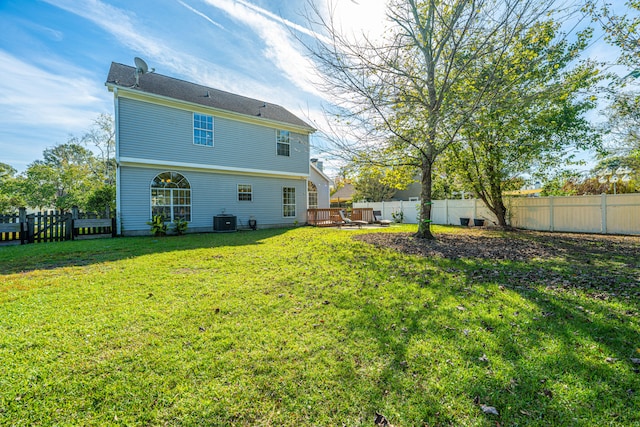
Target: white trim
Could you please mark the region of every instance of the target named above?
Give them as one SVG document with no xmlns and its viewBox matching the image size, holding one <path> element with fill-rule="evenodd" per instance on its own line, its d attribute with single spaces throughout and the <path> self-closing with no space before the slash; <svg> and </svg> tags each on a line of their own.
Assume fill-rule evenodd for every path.
<svg viewBox="0 0 640 427">
<path fill-rule="evenodd" d="M 178 168 L 182 170 L 188 169 L 198 171 L 204 171 L 233 174 L 264 176 L 307 179 L 309 175 L 304 173 L 274 171 L 266 170 L 243 168 L 219 166 L 193 163 L 156 160 L 128 157 L 121 157 L 118 165 L 125 166 L 135 166 L 153 168 L 160 168 L 171 167 Z"/>
<path fill-rule="evenodd" d="M 211 148 L 215 147 L 215 123 L 214 116 L 208 114 L 204 114 L 200 112 L 192 112 L 192 139 L 193 145 L 201 147 L 207 147 Z M 206 132 L 211 132 L 211 145 L 205 144 L 196 143 L 195 138 L 195 130 L 202 130 Z M 204 116 L 202 117 L 211 118 L 212 129 L 210 130 L 203 128 L 196 128 L 195 123 L 195 115 Z"/>
<path fill-rule="evenodd" d="M 298 212 L 297 206 L 297 202 L 296 187 L 290 186 L 282 186 L 282 193 L 281 191 L 282 197 L 282 206 L 281 204 L 282 212 L 282 218 L 297 218 Z M 293 204 L 289 203 L 285 206 L 289 206 L 293 205 L 294 209 L 294 215 L 290 216 L 285 216 L 284 213 L 284 208 L 285 204 L 284 195 L 285 197 L 284 190 L 285 188 L 289 189 L 293 189 L 294 202 Z"/>
<path fill-rule="evenodd" d="M 192 200 L 191 185 L 188 177 L 179 172 L 166 170 L 155 175 L 151 180 L 149 184 L 149 210 L 150 218 L 153 218 L 153 196 L 152 194 L 154 189 L 161 190 L 170 190 L 170 198 L 169 196 L 170 204 L 171 214 L 169 218 L 164 223 L 169 223 L 173 221 L 174 213 L 173 214 L 174 203 L 173 190 L 188 190 L 189 192 L 189 218 L 189 224 L 192 220 L 193 214 L 193 205 Z M 189 187 L 188 188 L 176 187 L 164 188 L 156 187 L 158 188 L 152 186 L 156 178 L 163 173 L 174 173 L 180 175 L 188 183 Z M 180 206 L 188 206 L 186 205 L 177 205 Z M 166 204 L 161 206 L 167 206 Z"/>
<path fill-rule="evenodd" d="M 155 103 L 166 105 L 183 110 L 200 112 L 214 116 L 228 118 L 243 122 L 281 129 L 290 130 L 297 133 L 310 134 L 314 133 L 317 129 L 264 118 L 265 117 L 255 117 L 217 108 L 205 106 L 197 103 L 186 101 L 147 92 L 143 92 L 111 83 L 106 83 L 105 86 L 111 91 L 118 92 L 118 96 L 133 99 L 150 101 L 155 99 Z"/>
<path fill-rule="evenodd" d="M 252 184 L 244 183 L 238 183 L 236 187 L 236 201 L 240 203 L 245 202 L 253 203 L 253 186 Z M 241 194 L 249 194 L 251 198 L 249 199 L 251 200 L 240 200 L 240 186 L 247 186 L 250 188 L 250 192 L 244 192 Z"/>
<path fill-rule="evenodd" d="M 289 130 L 283 129 L 276 129 L 275 137 L 276 143 L 276 156 L 283 157 L 291 157 L 291 133 Z M 278 149 L 280 144 L 288 146 L 287 155 L 281 154 L 278 151 Z M 287 142 L 281 142 L 279 137 L 281 132 L 287 132 Z"/>
<path fill-rule="evenodd" d="M 119 104 L 118 89 L 114 87 L 114 108 L 115 116 L 114 120 L 115 132 L 115 150 L 116 172 L 116 213 L 115 211 L 116 219 L 116 235 L 122 235 L 121 212 L 121 177 L 120 168 L 119 129 Z"/>
</svg>

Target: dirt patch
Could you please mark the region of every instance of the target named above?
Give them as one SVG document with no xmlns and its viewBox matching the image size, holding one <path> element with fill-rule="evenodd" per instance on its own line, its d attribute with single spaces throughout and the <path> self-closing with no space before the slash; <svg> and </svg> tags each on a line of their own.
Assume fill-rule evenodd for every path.
<svg viewBox="0 0 640 427">
<path fill-rule="evenodd" d="M 637 300 L 640 296 L 640 236 L 618 236 L 518 231 L 465 230 L 460 233 L 437 233 L 435 241 L 416 238 L 412 233 L 375 233 L 353 236 L 358 240 L 380 247 L 389 248 L 402 253 L 440 259 L 476 259 L 494 261 L 477 263 L 470 269 L 460 266 L 447 267 L 447 271 L 468 275 L 473 282 L 497 282 L 506 288 L 528 290 L 540 284 L 559 293 L 578 288 L 584 290 L 587 296 L 604 300 L 614 296 Z M 510 268 L 497 266 L 501 260 L 527 263 L 527 267 Z M 537 261 L 552 261 L 543 268 L 538 267 Z"/>
<path fill-rule="evenodd" d="M 376 233 L 353 236 L 358 240 L 380 247 L 390 248 L 406 254 L 413 254 L 428 257 L 440 257 L 449 259 L 470 258 L 521 261 L 526 261 L 538 258 L 545 259 L 559 257 L 584 258 L 586 263 L 590 261 L 589 255 L 601 255 L 614 256 L 618 254 L 628 259 L 640 260 L 640 236 L 618 236 L 585 234 L 551 233 L 528 231 L 496 232 L 471 230 L 463 233 L 438 233 L 435 240 L 418 239 L 411 233 Z"/>
</svg>

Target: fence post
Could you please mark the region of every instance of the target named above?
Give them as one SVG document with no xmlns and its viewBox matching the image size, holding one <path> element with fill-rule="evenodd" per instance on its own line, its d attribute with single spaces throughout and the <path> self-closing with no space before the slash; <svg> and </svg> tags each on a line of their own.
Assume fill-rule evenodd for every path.
<svg viewBox="0 0 640 427">
<path fill-rule="evenodd" d="M 25 244 L 27 241 L 27 227 L 26 208 L 24 207 L 20 207 L 19 210 L 19 216 L 18 221 L 20 224 L 20 237 L 21 245 Z"/>
<path fill-rule="evenodd" d="M 601 233 L 603 234 L 607 234 L 607 197 L 606 193 L 602 193 L 601 196 Z"/>
<path fill-rule="evenodd" d="M 476 219 L 477 217 L 477 209 L 478 199 L 476 198 L 474 198 L 473 211 L 473 218 Z"/>
<path fill-rule="evenodd" d="M 27 226 L 26 229 L 26 235 L 27 243 L 34 243 L 34 236 L 35 214 L 26 215 Z"/>
<path fill-rule="evenodd" d="M 449 200 L 447 197 L 445 200 L 445 225 L 450 225 L 451 223 L 449 217 Z"/>
<path fill-rule="evenodd" d="M 549 217 L 550 225 L 549 223 L 550 231 L 554 232 L 554 197 L 550 195 L 549 200 Z"/>
</svg>

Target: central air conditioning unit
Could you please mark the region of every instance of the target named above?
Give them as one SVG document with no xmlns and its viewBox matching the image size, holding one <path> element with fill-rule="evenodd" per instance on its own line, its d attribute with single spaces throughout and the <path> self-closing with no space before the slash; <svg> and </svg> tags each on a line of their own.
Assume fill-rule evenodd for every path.
<svg viewBox="0 0 640 427">
<path fill-rule="evenodd" d="M 221 214 L 213 217 L 213 228 L 214 232 L 232 232 L 237 231 L 237 220 L 236 216 L 228 214 Z"/>
</svg>

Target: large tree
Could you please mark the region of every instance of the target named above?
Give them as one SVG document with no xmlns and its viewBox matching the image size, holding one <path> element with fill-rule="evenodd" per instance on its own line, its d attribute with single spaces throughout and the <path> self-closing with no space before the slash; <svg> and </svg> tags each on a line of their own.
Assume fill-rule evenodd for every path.
<svg viewBox="0 0 640 427">
<path fill-rule="evenodd" d="M 629 83 L 633 82 L 637 83 L 640 78 L 640 0 L 627 0 L 622 8 L 619 3 L 617 11 L 610 3 L 599 0 L 589 0 L 584 7 L 600 25 L 605 34 L 605 40 L 610 44 L 618 48 L 621 53 L 615 63 L 626 67 L 626 71 L 622 75 L 613 77 L 609 89 L 610 106 L 606 112 L 608 120 L 608 130 L 612 133 L 611 150 L 618 155 L 633 155 L 640 158 L 640 92 L 630 87 Z"/>
<path fill-rule="evenodd" d="M 74 206 L 85 207 L 87 197 L 96 187 L 100 181 L 93 172 L 95 159 L 92 152 L 80 145 L 72 143 L 64 143 L 43 151 L 43 159 L 32 162 L 26 170 L 23 190 L 28 205 L 41 208 L 54 207 L 61 210 L 69 210 Z"/>
<path fill-rule="evenodd" d="M 495 76 L 490 91 L 494 95 L 487 98 L 470 119 L 462 125 L 448 158 L 454 165 L 458 176 L 494 214 L 501 226 L 507 226 L 507 210 L 503 195 L 505 191 L 518 189 L 513 187 L 525 175 L 539 178 L 547 172 L 571 162 L 571 152 L 578 148 L 584 149 L 595 148 L 599 145 L 598 135 L 583 115 L 596 104 L 585 94 L 600 79 L 596 64 L 588 61 L 574 65 L 587 45 L 590 35 L 589 31 L 578 34 L 575 43 L 569 43 L 563 35 L 558 33 L 559 23 L 550 20 L 534 25 L 501 57 L 498 65 L 494 65 L 492 58 L 485 58 L 486 62 L 478 65 Z"/>
<path fill-rule="evenodd" d="M 380 38 L 344 35 L 329 11 L 328 15 L 314 6 L 310 21 L 325 37 L 309 48 L 323 79 L 322 90 L 333 96 L 335 102 L 327 111 L 338 120 L 336 128 L 341 137 L 333 138 L 340 148 L 358 161 L 381 165 L 417 167 L 421 173 L 422 194 L 418 237 L 433 238 L 430 227 L 433 171 L 436 160 L 456 140 L 460 129 L 492 94 L 496 75 L 490 70 L 476 66 L 488 57 L 496 67 L 502 66 L 502 59 L 520 35 L 550 11 L 553 0 L 391 0 L 388 5 L 388 29 Z"/>
<path fill-rule="evenodd" d="M 17 175 L 17 170 L 10 165 L 0 162 L 0 214 L 12 213 L 15 212 L 18 207 L 24 204 L 22 196 L 19 190 L 20 187 L 21 177 Z"/>
</svg>

